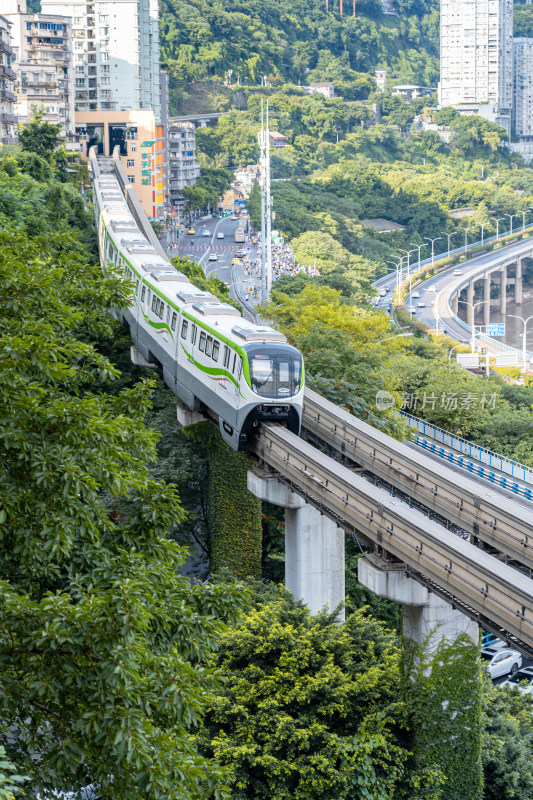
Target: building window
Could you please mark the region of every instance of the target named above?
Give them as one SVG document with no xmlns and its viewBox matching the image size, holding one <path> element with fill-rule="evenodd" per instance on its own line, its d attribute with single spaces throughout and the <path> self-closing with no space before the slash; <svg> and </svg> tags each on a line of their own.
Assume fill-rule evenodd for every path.
<svg viewBox="0 0 533 800">
<path fill-rule="evenodd" d="M 130 146 L 130 151 L 132 152 L 136 152 L 137 148 L 137 147 L 136 143 L 131 143 Z"/>
<path fill-rule="evenodd" d="M 109 52 L 107 51 L 102 51 L 100 55 L 101 55 L 101 60 L 102 62 L 109 61 Z"/>
<path fill-rule="evenodd" d="M 127 168 L 134 168 L 135 164 L 134 159 L 127 159 Z"/>
<path fill-rule="evenodd" d="M 133 175 L 128 175 L 128 179 L 130 183 L 134 183 L 135 181 L 135 176 Z"/>
</svg>

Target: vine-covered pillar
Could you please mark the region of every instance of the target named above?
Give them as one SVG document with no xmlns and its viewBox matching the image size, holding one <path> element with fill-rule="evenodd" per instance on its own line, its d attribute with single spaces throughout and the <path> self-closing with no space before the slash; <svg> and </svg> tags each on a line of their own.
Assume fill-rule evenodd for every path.
<svg viewBox="0 0 533 800">
<path fill-rule="evenodd" d="M 226 568 L 235 578 L 244 578 L 248 576 L 261 577 L 262 533 L 262 522 L 261 501 L 254 497 L 247 489 L 247 473 L 253 462 L 247 454 L 234 452 L 216 433 L 212 438 L 209 450 L 208 522 L 210 534 L 210 569 L 213 574 Z"/>
<path fill-rule="evenodd" d="M 443 778 L 442 797 L 448 800 L 481 800 L 483 795 L 481 748 L 481 679 L 479 633 L 477 624 L 436 595 L 407 576 L 403 565 L 392 564 L 373 554 L 359 560 L 358 573 L 360 582 L 376 594 L 401 603 L 403 612 L 403 658 L 406 698 L 409 713 L 413 752 L 422 773 L 441 773 Z"/>
</svg>

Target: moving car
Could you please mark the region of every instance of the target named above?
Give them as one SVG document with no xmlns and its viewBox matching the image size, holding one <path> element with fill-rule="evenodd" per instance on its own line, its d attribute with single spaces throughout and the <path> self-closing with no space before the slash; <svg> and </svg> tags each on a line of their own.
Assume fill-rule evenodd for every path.
<svg viewBox="0 0 533 800">
<path fill-rule="evenodd" d="M 232 260 L 231 264 L 234 265 L 239 265 L 242 263 L 240 259 L 241 258 L 234 257 Z"/>
<path fill-rule="evenodd" d="M 529 666 L 519 669 L 502 684 L 508 687 L 516 687 L 522 694 L 533 694 L 533 667 Z"/>
<path fill-rule="evenodd" d="M 217 254 L 213 253 L 210 253 L 208 257 L 208 260 L 211 261 L 217 261 L 218 259 Z"/>
<path fill-rule="evenodd" d="M 488 668 L 491 679 L 495 679 L 508 674 L 514 675 L 522 665 L 522 657 L 519 652 L 511 649 L 501 649 L 497 647 L 484 647 L 481 652 L 482 658 L 488 661 Z"/>
<path fill-rule="evenodd" d="M 417 303 L 418 308 L 422 308 L 425 307 L 425 303 L 422 301 L 421 301 Z"/>
<path fill-rule="evenodd" d="M 457 269 L 453 271 L 453 275 L 456 276 L 461 276 L 462 274 L 461 270 Z"/>
<path fill-rule="evenodd" d="M 416 291 L 412 293 L 412 298 L 418 298 L 420 297 L 420 293 L 417 291 Z"/>
<path fill-rule="evenodd" d="M 385 297 L 386 295 L 386 294 L 385 290 L 381 290 L 380 293 L 380 297 Z"/>
<path fill-rule="evenodd" d="M 433 285 L 434 286 L 429 287 L 429 291 L 432 292 L 437 292 L 437 287 Z"/>
<path fill-rule="evenodd" d="M 188 229 L 187 234 L 190 235 L 195 235 L 196 232 L 195 229 L 191 228 L 192 229 Z"/>
<path fill-rule="evenodd" d="M 414 314 L 416 310 L 414 306 L 410 305 L 407 309 L 409 313 Z"/>
<path fill-rule="evenodd" d="M 385 286 L 384 289 L 384 290 L 387 294 L 390 290 L 390 287 L 389 286 Z"/>
<path fill-rule="evenodd" d="M 208 229 L 204 229 L 202 232 L 202 236 L 205 237 L 209 237 L 210 235 L 210 231 Z"/>
<path fill-rule="evenodd" d="M 218 231 L 216 239 L 224 239 L 224 233 Z"/>
</svg>

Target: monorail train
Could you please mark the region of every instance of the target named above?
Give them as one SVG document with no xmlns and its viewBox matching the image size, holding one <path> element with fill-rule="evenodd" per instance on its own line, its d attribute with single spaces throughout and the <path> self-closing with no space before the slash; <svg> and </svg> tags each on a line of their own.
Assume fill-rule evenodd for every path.
<svg viewBox="0 0 533 800">
<path fill-rule="evenodd" d="M 115 312 L 121 321 L 129 325 L 133 343 L 145 361 L 161 367 L 166 384 L 189 409 L 200 412 L 209 410 L 218 416 L 221 436 L 235 449 L 245 449 L 249 437 L 260 421 L 277 421 L 298 435 L 300 428 L 304 390 L 304 369 L 301 354 L 286 342 L 286 337 L 270 327 L 256 325 L 242 318 L 238 310 L 196 287 L 163 256 L 142 233 L 128 207 L 116 178 L 111 174 L 102 174 L 93 178 L 93 198 L 98 229 L 100 259 L 104 268 L 120 273 L 135 284 L 130 307 Z"/>
</svg>

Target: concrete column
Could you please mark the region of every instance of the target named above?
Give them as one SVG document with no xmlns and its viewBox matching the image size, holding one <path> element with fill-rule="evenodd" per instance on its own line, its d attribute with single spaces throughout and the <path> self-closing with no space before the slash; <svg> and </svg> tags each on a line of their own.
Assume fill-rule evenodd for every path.
<svg viewBox="0 0 533 800">
<path fill-rule="evenodd" d="M 518 256 L 516 264 L 515 294 L 515 304 L 520 305 L 522 304 L 523 292 L 523 283 L 522 262 L 522 258 Z"/>
<path fill-rule="evenodd" d="M 467 315 L 467 324 L 472 328 L 474 324 L 474 311 L 473 307 L 474 303 L 474 283 L 472 280 L 467 287 L 466 305 Z"/>
<path fill-rule="evenodd" d="M 427 652 L 433 652 L 443 639 L 452 645 L 460 634 L 467 634 L 472 641 L 477 644 L 479 636 L 477 624 L 459 611 L 453 609 L 449 604 L 405 574 L 405 565 L 392 564 L 372 553 L 358 560 L 358 580 L 367 588 L 379 596 L 402 603 L 403 635 L 420 644 L 427 643 Z"/>
<path fill-rule="evenodd" d="M 451 307 L 452 311 L 456 316 L 458 313 L 458 302 L 459 298 L 457 293 L 452 297 L 451 302 Z"/>
<path fill-rule="evenodd" d="M 490 273 L 484 276 L 484 281 L 483 298 L 485 302 L 483 306 L 483 320 L 484 324 L 489 324 L 490 320 L 490 302 L 491 282 L 491 278 Z"/>
<path fill-rule="evenodd" d="M 256 470 L 248 472 L 248 490 L 260 499 L 285 508 L 285 586 L 297 600 L 302 600 L 314 614 L 326 607 L 331 611 L 345 601 L 345 565 L 344 532 L 336 524 L 275 478 Z M 345 619 L 344 608 L 339 615 L 339 621 Z"/>
<path fill-rule="evenodd" d="M 501 271 L 500 296 L 500 312 L 502 315 L 506 315 L 507 297 L 507 266 L 504 266 Z"/>
</svg>

